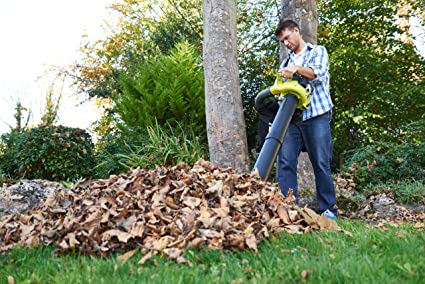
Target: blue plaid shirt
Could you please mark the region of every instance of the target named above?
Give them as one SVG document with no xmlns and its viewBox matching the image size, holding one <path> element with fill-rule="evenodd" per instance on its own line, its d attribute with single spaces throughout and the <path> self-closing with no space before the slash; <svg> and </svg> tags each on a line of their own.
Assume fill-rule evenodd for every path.
<svg viewBox="0 0 425 284">
<path fill-rule="evenodd" d="M 302 66 L 312 68 L 316 77 L 316 78 L 310 81 L 310 83 L 313 89 L 311 95 L 311 102 L 308 108 L 303 112 L 303 120 L 305 120 L 318 116 L 327 112 L 332 109 L 333 105 L 330 94 L 329 80 L 330 77 L 328 72 L 329 66 L 328 54 L 325 46 L 315 45 L 308 43 L 306 49 L 303 55 L 303 62 Z M 293 65 L 293 56 L 295 55 L 292 50 L 289 54 L 289 61 L 287 66 Z M 281 70 L 284 66 L 287 60 L 284 60 L 280 68 Z"/>
</svg>

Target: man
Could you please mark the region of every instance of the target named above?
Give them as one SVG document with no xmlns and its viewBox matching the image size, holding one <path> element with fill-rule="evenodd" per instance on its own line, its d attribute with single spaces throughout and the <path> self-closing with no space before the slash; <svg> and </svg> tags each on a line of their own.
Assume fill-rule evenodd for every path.
<svg viewBox="0 0 425 284">
<path fill-rule="evenodd" d="M 330 165 L 332 157 L 332 141 L 330 129 L 331 112 L 333 106 L 329 90 L 328 55 L 325 47 L 318 45 L 313 45 L 304 41 L 300 33 L 300 29 L 297 23 L 291 20 L 280 21 L 274 35 L 289 49 L 288 59 L 283 61 L 279 71 L 280 75 L 284 78 L 291 79 L 296 72 L 309 80 L 312 87 L 310 106 L 302 114 L 294 117 L 289 126 L 278 156 L 277 172 L 279 184 L 283 194 L 287 196 L 289 189 L 292 189 L 298 201 L 297 167 L 298 157 L 304 145 L 308 154 L 314 170 L 319 213 L 328 218 L 335 219 L 337 214 L 335 190 L 331 174 Z"/>
</svg>

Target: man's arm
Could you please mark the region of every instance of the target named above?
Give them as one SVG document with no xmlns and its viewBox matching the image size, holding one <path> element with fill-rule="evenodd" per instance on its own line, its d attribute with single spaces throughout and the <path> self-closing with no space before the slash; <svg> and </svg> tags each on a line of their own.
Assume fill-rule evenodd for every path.
<svg viewBox="0 0 425 284">
<path fill-rule="evenodd" d="M 294 73 L 298 73 L 303 76 L 309 80 L 319 79 L 325 76 L 328 72 L 329 64 L 327 50 L 322 46 L 315 46 L 314 50 L 312 50 L 313 54 L 310 61 L 307 65 L 307 67 L 297 65 L 289 66 L 279 70 L 280 75 L 285 78 L 290 79 L 293 77 Z"/>
</svg>

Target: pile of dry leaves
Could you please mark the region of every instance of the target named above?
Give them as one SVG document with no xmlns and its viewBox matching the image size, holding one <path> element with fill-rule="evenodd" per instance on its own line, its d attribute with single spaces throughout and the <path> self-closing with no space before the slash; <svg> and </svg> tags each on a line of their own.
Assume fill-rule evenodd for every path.
<svg viewBox="0 0 425 284">
<path fill-rule="evenodd" d="M 307 207 L 301 208 L 295 205 L 294 198 L 290 196 L 284 199 L 277 187 L 272 184 L 263 182 L 254 174 L 237 174 L 231 169 L 223 169 L 215 167 L 208 162 L 200 160 L 192 167 L 182 163 L 172 168 L 158 168 L 150 171 L 139 169 L 107 179 L 80 182 L 68 193 L 61 191 L 51 196 L 39 207 L 25 214 L 6 215 L 0 220 L 0 251 L 5 251 L 16 245 L 33 246 L 39 244 L 57 244 L 63 252 L 75 250 L 85 253 L 104 256 L 113 251 L 129 252 L 127 256 L 140 248 L 148 254 L 141 262 L 146 261 L 153 253 L 161 252 L 179 262 L 184 262 L 183 252 L 186 248 L 204 246 L 215 249 L 251 249 L 256 251 L 258 242 L 275 232 L 300 233 L 312 230 L 336 229 L 342 231 L 335 222 L 319 215 Z"/>
</svg>

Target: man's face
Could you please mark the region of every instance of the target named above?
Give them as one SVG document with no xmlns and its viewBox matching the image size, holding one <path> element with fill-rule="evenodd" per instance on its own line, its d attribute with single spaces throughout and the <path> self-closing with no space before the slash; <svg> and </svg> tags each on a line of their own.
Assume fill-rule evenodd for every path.
<svg viewBox="0 0 425 284">
<path fill-rule="evenodd" d="M 299 30 L 296 28 L 292 29 L 294 30 L 287 29 L 283 30 L 278 37 L 278 40 L 282 42 L 285 46 L 287 48 L 293 51 L 296 50 L 299 44 Z"/>
</svg>

